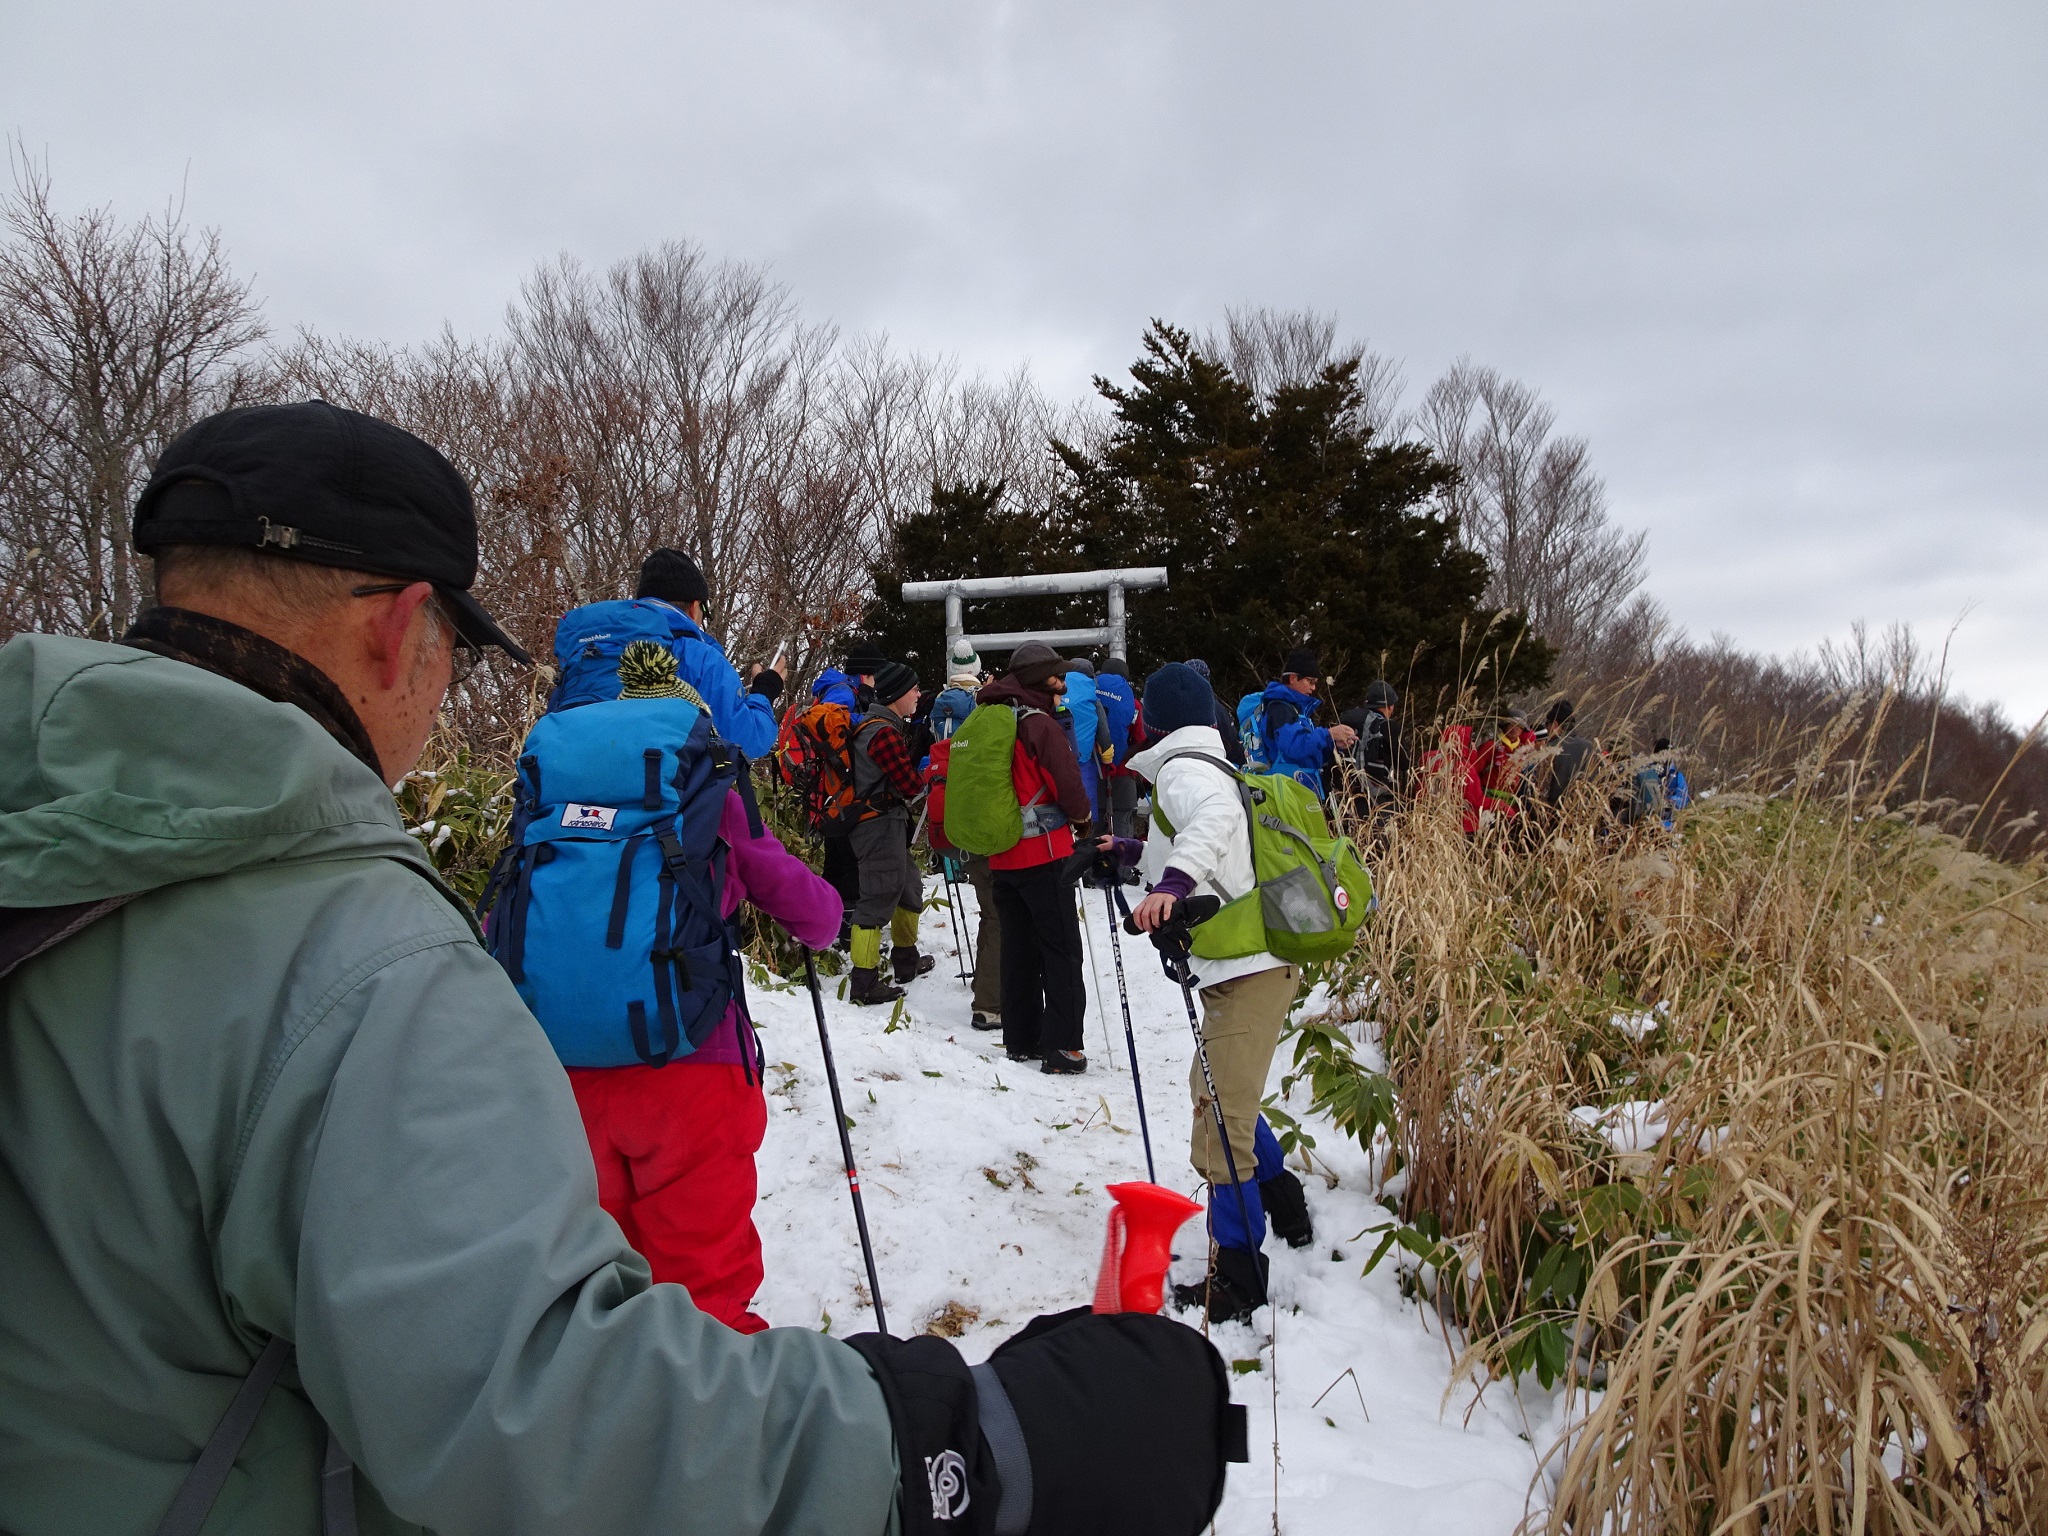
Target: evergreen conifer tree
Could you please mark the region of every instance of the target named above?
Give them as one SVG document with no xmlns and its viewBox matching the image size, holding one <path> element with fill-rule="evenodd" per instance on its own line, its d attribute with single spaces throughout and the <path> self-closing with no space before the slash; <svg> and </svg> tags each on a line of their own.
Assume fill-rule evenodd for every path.
<svg viewBox="0 0 2048 1536">
<path fill-rule="evenodd" d="M 902 581 L 1163 564 L 1172 574 L 1168 590 L 1130 594 L 1130 645 L 1137 668 L 1198 656 L 1210 662 L 1219 692 L 1230 698 L 1276 675 L 1285 652 L 1300 644 L 1317 649 L 1334 698 L 1357 693 L 1374 675 L 1386 675 L 1420 704 L 1467 681 L 1489 697 L 1541 685 L 1553 656 L 1520 614 L 1493 615 L 1482 605 L 1488 572 L 1483 558 L 1459 544 L 1455 522 L 1429 509 L 1432 498 L 1457 472 L 1417 442 L 1379 442 L 1365 418 L 1356 362 L 1334 362 L 1308 383 L 1279 383 L 1264 399 L 1177 327 L 1154 321 L 1126 386 L 1095 379 L 1115 423 L 1099 449 L 1052 441 L 1067 481 L 1051 509 L 1007 505 L 1002 484 L 934 485 L 931 509 L 898 525 L 876 579 L 863 630 L 890 655 L 939 658 L 943 644 L 942 610 L 899 601 Z M 1018 599 L 969 606 L 970 632 L 1077 627 L 1101 623 L 1101 597 Z"/>
</svg>

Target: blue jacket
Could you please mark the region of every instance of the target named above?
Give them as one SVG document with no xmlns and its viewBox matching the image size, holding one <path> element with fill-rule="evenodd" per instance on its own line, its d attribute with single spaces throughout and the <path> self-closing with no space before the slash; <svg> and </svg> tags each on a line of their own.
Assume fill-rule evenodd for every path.
<svg viewBox="0 0 2048 1536">
<path fill-rule="evenodd" d="M 1298 694 L 1281 681 L 1271 681 L 1262 696 L 1271 771 L 1288 774 L 1322 795 L 1321 769 L 1332 744 L 1329 729 L 1314 724 L 1315 697 Z"/>
<path fill-rule="evenodd" d="M 750 760 L 764 760 L 774 749 L 778 732 L 778 720 L 772 703 L 766 696 L 749 691 L 717 640 L 704 632 L 677 610 L 672 621 L 679 679 L 690 684 L 709 706 L 717 732 Z"/>
<path fill-rule="evenodd" d="M 1095 681 L 1096 695 L 1107 717 L 1114 764 L 1121 766 L 1126 762 L 1130 749 L 1130 735 L 1136 712 L 1136 701 L 1130 680 L 1112 673 L 1099 673 Z"/>
<path fill-rule="evenodd" d="M 964 688 L 948 687 L 939 693 L 930 708 L 930 727 L 934 739 L 947 739 L 963 724 L 975 706 L 975 692 Z"/>
<path fill-rule="evenodd" d="M 837 668 L 828 668 L 821 672 L 811 686 L 811 695 L 814 701 L 840 704 L 850 709 L 858 709 L 855 680 Z"/>
<path fill-rule="evenodd" d="M 665 645 L 676 656 L 678 677 L 693 688 L 709 708 L 717 733 L 751 760 L 766 757 L 775 745 L 779 724 L 771 701 L 745 687 L 721 646 L 676 606 L 653 598 L 600 601 L 571 609 L 557 624 L 553 650 L 560 673 L 547 705 L 550 711 L 618 698 L 620 687 L 616 669 L 621 649 L 633 638 Z"/>
</svg>

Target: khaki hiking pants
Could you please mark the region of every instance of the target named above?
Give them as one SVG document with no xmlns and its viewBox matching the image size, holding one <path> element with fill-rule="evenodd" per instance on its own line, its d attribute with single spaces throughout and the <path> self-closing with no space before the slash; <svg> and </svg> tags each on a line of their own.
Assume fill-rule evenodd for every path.
<svg viewBox="0 0 2048 1536">
<path fill-rule="evenodd" d="M 1252 1179 L 1256 1159 L 1253 1138 L 1271 1062 L 1295 994 L 1299 968 L 1288 963 L 1202 988 L 1203 1037 L 1240 1179 Z M 1196 1171 L 1213 1184 L 1229 1183 L 1229 1169 L 1218 1144 L 1213 1113 L 1198 1057 L 1190 1067 L 1190 1085 L 1194 1103 L 1191 1161 Z"/>
<path fill-rule="evenodd" d="M 1000 1014 L 1002 997 L 1001 982 L 1002 929 L 995 901 L 992 871 L 987 857 L 983 855 L 965 855 L 964 860 L 966 878 L 975 892 L 978 928 L 973 940 L 974 959 L 972 1010 L 992 1015 Z"/>
</svg>

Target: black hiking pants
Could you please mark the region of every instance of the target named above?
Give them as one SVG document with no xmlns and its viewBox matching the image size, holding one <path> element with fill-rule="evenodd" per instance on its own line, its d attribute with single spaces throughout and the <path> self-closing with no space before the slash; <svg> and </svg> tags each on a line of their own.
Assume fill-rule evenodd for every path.
<svg viewBox="0 0 2048 1536">
<path fill-rule="evenodd" d="M 860 874 L 858 857 L 853 848 L 850 834 L 823 836 L 823 877 L 841 896 L 843 907 L 849 911 L 860 900 Z"/>
<path fill-rule="evenodd" d="M 1082 1051 L 1085 1014 L 1082 937 L 1077 918 L 1074 883 L 1066 878 L 1060 861 L 1026 869 L 991 871 L 995 903 L 1000 920 L 1003 1039 L 1007 1050 L 1027 1052 Z"/>
</svg>

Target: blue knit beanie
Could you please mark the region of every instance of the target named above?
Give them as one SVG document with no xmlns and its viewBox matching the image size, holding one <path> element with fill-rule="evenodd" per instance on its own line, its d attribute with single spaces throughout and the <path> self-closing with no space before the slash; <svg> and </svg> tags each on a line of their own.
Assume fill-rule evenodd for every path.
<svg viewBox="0 0 2048 1536">
<path fill-rule="evenodd" d="M 1145 681 L 1143 697 L 1145 723 L 1151 732 L 1162 735 L 1186 726 L 1213 726 L 1215 722 L 1214 695 L 1210 686 L 1192 667 L 1184 663 L 1168 663 L 1157 670 Z"/>
</svg>

